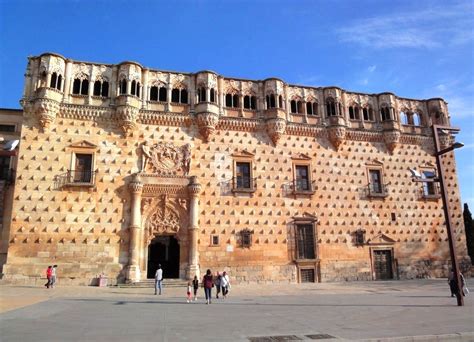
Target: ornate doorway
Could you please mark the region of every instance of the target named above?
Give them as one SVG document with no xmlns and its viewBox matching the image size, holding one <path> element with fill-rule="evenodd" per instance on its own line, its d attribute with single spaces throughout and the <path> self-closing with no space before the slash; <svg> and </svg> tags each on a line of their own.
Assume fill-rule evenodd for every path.
<svg viewBox="0 0 474 342">
<path fill-rule="evenodd" d="M 179 278 L 180 254 L 180 248 L 178 240 L 173 236 L 158 236 L 152 240 L 148 248 L 147 279 L 154 278 L 154 277 L 159 264 L 162 266 L 164 278 Z"/>
</svg>

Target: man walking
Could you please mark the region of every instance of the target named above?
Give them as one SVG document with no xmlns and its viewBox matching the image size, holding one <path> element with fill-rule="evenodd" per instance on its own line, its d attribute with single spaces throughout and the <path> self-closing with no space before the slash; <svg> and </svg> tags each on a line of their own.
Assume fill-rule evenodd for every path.
<svg viewBox="0 0 474 342">
<path fill-rule="evenodd" d="M 155 274 L 155 295 L 157 295 L 157 291 L 158 292 L 160 296 L 162 293 L 162 287 L 163 275 L 163 271 L 161 267 L 161 263 L 160 265 L 159 263 L 158 268 Z"/>
</svg>

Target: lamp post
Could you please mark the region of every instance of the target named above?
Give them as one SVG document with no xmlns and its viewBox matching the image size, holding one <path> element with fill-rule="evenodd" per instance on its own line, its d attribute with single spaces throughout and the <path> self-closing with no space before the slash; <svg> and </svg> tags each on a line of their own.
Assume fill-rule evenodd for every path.
<svg viewBox="0 0 474 342">
<path fill-rule="evenodd" d="M 434 125 L 432 127 L 432 131 L 435 147 L 435 154 L 438 173 L 438 181 L 440 185 L 441 194 L 445 219 L 447 228 L 447 232 L 452 266 L 457 285 L 457 294 L 456 292 L 458 306 L 464 306 L 459 267 L 456 256 L 456 250 L 451 221 L 451 215 L 446 193 L 444 169 L 443 169 L 440 156 L 462 146 L 464 145 L 460 143 L 456 143 L 444 149 L 440 150 L 439 131 L 442 131 L 446 134 L 453 133 L 457 133 L 461 130 L 458 128 L 446 126 Z"/>
<path fill-rule="evenodd" d="M 457 303 L 459 307 L 464 305 L 462 293 L 462 287 L 460 279 L 460 273 L 456 255 L 456 251 L 451 222 L 451 215 L 447 199 L 445 184 L 445 179 L 444 170 L 442 167 L 441 156 L 453 150 L 464 146 L 462 143 L 456 142 L 447 148 L 441 149 L 439 137 L 439 131 L 442 131 L 444 134 L 457 133 L 461 130 L 455 127 L 437 125 L 433 125 L 432 128 L 435 150 L 435 155 L 438 173 L 437 177 L 429 179 L 423 179 L 420 173 L 413 169 L 409 169 L 413 177 L 413 181 L 426 183 L 431 182 L 438 182 L 440 186 L 440 189 L 443 206 L 444 215 L 447 228 L 447 231 L 452 267 L 457 286 Z"/>
</svg>

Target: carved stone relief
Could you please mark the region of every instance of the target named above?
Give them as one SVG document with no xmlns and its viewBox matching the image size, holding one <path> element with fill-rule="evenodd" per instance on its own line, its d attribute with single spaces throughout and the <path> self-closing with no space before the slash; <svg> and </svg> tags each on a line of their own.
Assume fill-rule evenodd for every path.
<svg viewBox="0 0 474 342">
<path fill-rule="evenodd" d="M 141 145 L 142 153 L 142 163 L 141 170 L 142 172 L 156 174 L 164 176 L 179 176 L 183 175 L 186 176 L 189 174 L 191 158 L 191 146 L 188 144 L 178 147 L 170 143 L 157 143 L 153 145 L 146 142 Z"/>
<path fill-rule="evenodd" d="M 160 196 L 162 197 L 146 198 L 142 200 L 142 214 L 144 218 L 144 223 L 145 235 L 148 242 L 153 239 L 156 235 L 171 234 L 175 234 L 179 232 L 182 227 L 188 227 L 187 208 L 188 207 L 187 200 L 178 198 L 170 198 L 165 195 Z"/>
</svg>

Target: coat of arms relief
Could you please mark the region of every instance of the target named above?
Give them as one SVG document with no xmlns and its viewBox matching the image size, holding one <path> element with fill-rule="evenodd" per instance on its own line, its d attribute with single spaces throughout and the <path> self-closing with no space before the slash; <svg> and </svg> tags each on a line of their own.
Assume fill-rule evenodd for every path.
<svg viewBox="0 0 474 342">
<path fill-rule="evenodd" d="M 148 142 L 144 142 L 141 147 L 142 155 L 141 172 L 151 174 L 156 174 L 162 176 L 186 176 L 189 174 L 191 159 L 191 146 L 188 144 L 178 147 L 171 143 L 161 143 L 151 144 Z"/>
</svg>

